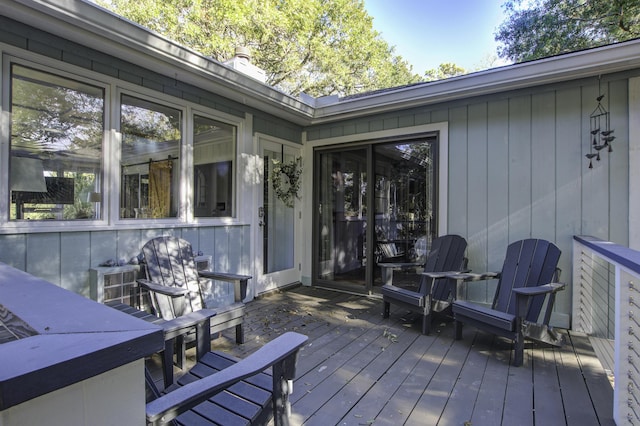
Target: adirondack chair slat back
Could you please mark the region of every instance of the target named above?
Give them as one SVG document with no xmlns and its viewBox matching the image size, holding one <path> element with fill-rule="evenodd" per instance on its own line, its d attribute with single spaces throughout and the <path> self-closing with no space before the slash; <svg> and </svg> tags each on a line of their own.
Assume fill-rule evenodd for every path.
<svg viewBox="0 0 640 426">
<path fill-rule="evenodd" d="M 512 290 L 514 288 L 543 285 L 553 281 L 561 252 L 558 247 L 546 240 L 534 239 L 526 239 L 512 243 L 508 247 L 493 304 L 493 309 L 504 312 L 515 314 L 516 304 L 516 297 Z M 526 319 L 536 322 L 544 303 L 544 296 L 536 296 L 530 304 Z"/>
<path fill-rule="evenodd" d="M 193 256 L 192 247 L 188 241 L 174 237 L 165 236 L 155 238 L 147 242 L 142 250 L 145 260 L 147 275 L 152 282 L 170 287 L 187 288 L 189 292 L 185 306 L 185 313 L 196 311 L 203 308 L 198 279 L 197 270 Z M 181 314 L 174 311 L 169 298 L 161 299 L 162 296 L 158 295 L 158 308 L 163 318 L 170 319 Z"/>
<path fill-rule="evenodd" d="M 463 237 L 456 235 L 445 235 L 434 239 L 425 261 L 424 271 L 431 272 L 454 271 L 459 271 L 463 265 L 464 259 L 464 254 L 467 246 L 467 242 Z M 434 300 L 447 300 L 449 296 L 450 290 L 446 279 L 439 279 L 434 282 L 432 289 L 432 296 Z M 423 293 L 424 287 L 428 282 L 428 278 L 423 276 L 420 282 L 420 292 Z"/>
</svg>

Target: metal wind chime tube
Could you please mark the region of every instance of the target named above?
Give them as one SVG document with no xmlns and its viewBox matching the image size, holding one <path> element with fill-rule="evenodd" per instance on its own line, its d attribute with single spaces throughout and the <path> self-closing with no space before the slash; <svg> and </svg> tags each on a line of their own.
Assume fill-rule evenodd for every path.
<svg viewBox="0 0 640 426">
<path fill-rule="evenodd" d="M 593 169 L 592 159 L 595 157 L 597 161 L 600 161 L 600 151 L 608 147 L 608 152 L 612 152 L 611 142 L 616 138 L 613 136 L 614 130 L 610 128 L 610 118 L 609 113 L 602 105 L 602 101 L 605 95 L 599 94 L 597 98 L 597 106 L 591 114 L 590 117 L 590 148 L 589 153 L 585 155 L 589 160 L 589 168 Z M 600 80 L 599 81 L 599 93 L 600 93 Z"/>
</svg>

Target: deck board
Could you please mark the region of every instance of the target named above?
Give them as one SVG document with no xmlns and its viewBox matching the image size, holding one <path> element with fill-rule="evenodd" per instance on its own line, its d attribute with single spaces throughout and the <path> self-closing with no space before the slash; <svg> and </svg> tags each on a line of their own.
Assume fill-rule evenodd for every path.
<svg viewBox="0 0 640 426">
<path fill-rule="evenodd" d="M 507 390 L 508 376 L 504 370 L 508 371 L 508 359 L 494 354 L 492 350 L 487 350 L 487 363 L 484 371 L 484 375 L 475 401 L 475 405 L 471 420 L 471 425 L 497 425 L 501 424 L 503 412 L 505 395 Z M 496 338 L 492 337 L 491 340 L 487 339 L 490 343 L 492 347 Z"/>
<path fill-rule="evenodd" d="M 453 323 L 444 319 L 435 321 L 431 335 L 425 336 L 419 332 L 419 324 L 408 324 L 403 321 L 406 311 L 392 308 L 390 319 L 382 319 L 382 300 L 310 287 L 300 287 L 254 300 L 248 304 L 245 329 L 246 344 L 235 345 L 233 330 L 225 332 L 211 346 L 242 358 L 285 331 L 296 331 L 309 336 L 309 341 L 299 353 L 294 391 L 292 397 L 292 425 L 473 425 L 612 425 L 613 390 L 586 336 L 566 332 L 568 343 L 561 349 L 526 342 L 524 366 L 515 368 L 511 364 L 512 350 L 509 342 L 469 327 L 464 328 L 462 341 L 453 340 Z"/>
</svg>

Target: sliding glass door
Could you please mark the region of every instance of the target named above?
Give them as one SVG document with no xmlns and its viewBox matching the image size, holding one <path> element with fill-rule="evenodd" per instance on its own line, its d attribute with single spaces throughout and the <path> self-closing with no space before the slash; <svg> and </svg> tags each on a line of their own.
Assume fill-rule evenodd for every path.
<svg viewBox="0 0 640 426">
<path fill-rule="evenodd" d="M 315 153 L 315 201 L 317 205 L 315 220 L 314 247 L 314 284 L 367 293 L 376 292 L 382 283 L 379 262 L 396 262 L 416 265 L 403 268 L 398 277 L 411 285 L 416 271 L 424 258 L 437 228 L 436 159 L 437 136 L 427 136 L 398 141 L 360 144 L 354 146 L 328 149 L 317 149 Z"/>
</svg>

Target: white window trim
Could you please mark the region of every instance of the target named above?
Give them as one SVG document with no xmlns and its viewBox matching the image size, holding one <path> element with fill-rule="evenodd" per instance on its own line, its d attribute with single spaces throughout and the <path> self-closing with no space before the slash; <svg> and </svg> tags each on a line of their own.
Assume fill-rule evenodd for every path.
<svg viewBox="0 0 640 426">
<path fill-rule="evenodd" d="M 250 131 L 251 117 L 247 114 L 243 118 L 175 97 L 89 70 L 0 43 L 0 67 L 2 74 L 0 87 L 0 169 L 8 170 L 9 159 L 10 115 L 8 106 L 10 102 L 10 64 L 16 63 L 99 87 L 105 89 L 105 107 L 104 111 L 105 129 L 103 140 L 103 183 L 104 187 L 103 212 L 101 219 L 82 221 L 46 221 L 18 222 L 9 220 L 8 180 L 0 183 L 0 234 L 105 230 L 117 225 L 119 229 L 146 229 L 178 227 L 240 225 L 248 223 L 243 211 L 242 194 L 251 189 L 251 185 L 243 179 L 242 172 L 247 145 L 246 141 L 251 139 Z M 120 191 L 120 102 L 121 94 L 139 97 L 178 109 L 183 112 L 183 139 L 181 147 L 181 177 L 178 216 L 174 218 L 158 219 L 119 219 Z M 189 169 L 193 165 L 192 152 L 192 119 L 195 114 L 237 127 L 236 141 L 234 185 L 234 217 L 216 218 L 194 218 L 192 208 L 193 191 Z"/>
</svg>

